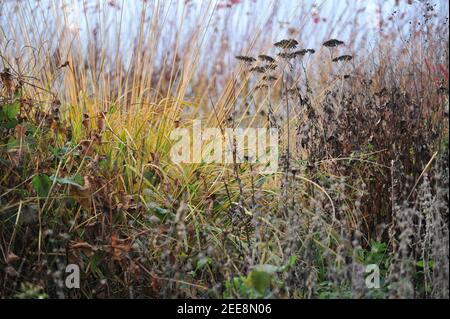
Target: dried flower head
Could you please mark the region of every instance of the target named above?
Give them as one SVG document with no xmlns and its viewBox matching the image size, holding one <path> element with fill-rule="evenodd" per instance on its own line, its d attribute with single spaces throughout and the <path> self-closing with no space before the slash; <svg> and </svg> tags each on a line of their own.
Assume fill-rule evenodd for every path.
<svg viewBox="0 0 450 319">
<path fill-rule="evenodd" d="M 336 47 L 342 45 L 344 45 L 344 42 L 336 39 L 331 39 L 323 43 L 323 46 L 328 47 Z"/>
<path fill-rule="evenodd" d="M 13 77 L 11 73 L 9 68 L 5 68 L 1 73 L 0 71 L 0 79 L 3 84 L 3 85 L 8 93 L 9 94 L 13 91 L 13 87 L 14 85 L 13 81 Z"/>
<path fill-rule="evenodd" d="M 252 57 L 248 56 L 239 55 L 234 57 L 237 59 L 248 63 L 251 63 L 255 61 L 256 61 L 256 59 Z"/>
<path fill-rule="evenodd" d="M 285 39 L 275 43 L 274 46 L 279 47 L 277 48 L 287 49 L 291 49 L 295 48 L 298 44 L 298 42 L 294 39 Z"/>
<path fill-rule="evenodd" d="M 275 70 L 277 66 L 278 65 L 274 63 L 270 63 L 270 64 L 265 65 L 262 67 L 266 70 Z"/>
<path fill-rule="evenodd" d="M 3 68 L 5 69 L 1 72 L 0 73 L 0 77 L 2 81 L 7 80 L 12 78 L 12 75 L 9 68 Z"/>
<path fill-rule="evenodd" d="M 305 49 L 301 49 L 303 50 L 300 50 L 293 52 L 295 56 L 299 56 L 301 57 L 305 55 L 305 54 L 309 52 Z"/>
<path fill-rule="evenodd" d="M 297 56 L 296 52 L 280 52 L 282 53 L 278 53 L 277 55 L 284 59 L 289 60 L 295 58 Z"/>
<path fill-rule="evenodd" d="M 251 72 L 264 73 L 265 73 L 266 69 L 264 67 L 260 66 L 254 66 L 256 67 L 252 67 L 250 70 Z"/>
<path fill-rule="evenodd" d="M 331 60 L 334 62 L 344 61 L 348 61 L 352 60 L 352 56 L 350 55 L 344 55 L 337 57 Z"/>
<path fill-rule="evenodd" d="M 263 55 L 260 55 L 257 57 L 263 61 L 269 62 L 270 63 L 274 63 L 275 61 L 275 59 L 270 56 L 262 54 Z"/>
<path fill-rule="evenodd" d="M 268 85 L 266 84 L 262 84 L 257 86 L 256 85 L 255 90 L 263 89 L 264 88 L 268 88 Z"/>
<path fill-rule="evenodd" d="M 264 75 L 263 80 L 271 82 L 272 81 L 274 81 L 278 79 L 274 76 L 270 75 L 267 76 L 265 76 Z"/>
</svg>

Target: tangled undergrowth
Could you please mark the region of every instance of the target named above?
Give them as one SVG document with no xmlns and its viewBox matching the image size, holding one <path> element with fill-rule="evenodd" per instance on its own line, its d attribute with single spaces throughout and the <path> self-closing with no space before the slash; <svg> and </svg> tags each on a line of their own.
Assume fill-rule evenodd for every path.
<svg viewBox="0 0 450 319">
<path fill-rule="evenodd" d="M 163 48 L 182 46 L 177 35 L 173 46 L 158 38 L 163 4 L 143 1 L 141 27 L 131 52 L 109 51 L 107 34 L 97 29 L 85 39 L 66 30 L 66 20 L 54 25 L 56 46 L 43 40 L 37 24 L 30 36 L 11 31 L 11 17 L 1 16 L 0 55 L 2 61 L 0 111 L 0 297 L 12 298 L 445 298 L 449 297 L 448 168 L 448 19 L 442 24 L 429 5 L 419 2 L 409 41 L 398 39 L 398 29 L 388 26 L 372 51 L 350 39 L 322 39 L 314 48 L 290 37 L 270 45 L 257 38 L 261 45 L 249 47 L 244 43 L 234 61 L 218 54 L 213 61 L 199 61 L 203 32 L 212 26 L 198 25 L 185 48 L 159 56 L 155 52 Z M 218 128 L 270 127 L 278 129 L 280 156 L 278 174 L 259 174 L 254 160 L 226 165 L 206 163 L 174 164 L 170 158 L 172 129 L 189 126 L 198 117 Z M 68 289 L 65 284 L 67 264 L 79 265 L 81 273 L 80 289 Z M 366 285 L 367 264 L 380 267 L 380 287 L 372 290 Z M 32 28 L 37 20 L 29 8 L 19 6 L 15 17 Z M 207 63 L 216 63 L 216 73 L 208 74 Z"/>
</svg>

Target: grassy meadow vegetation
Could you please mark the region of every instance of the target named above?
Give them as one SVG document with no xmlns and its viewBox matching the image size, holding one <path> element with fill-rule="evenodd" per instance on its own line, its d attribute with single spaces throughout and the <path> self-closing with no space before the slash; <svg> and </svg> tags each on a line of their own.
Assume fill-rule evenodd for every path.
<svg viewBox="0 0 450 319">
<path fill-rule="evenodd" d="M 329 16 L 322 1 L 263 1 L 259 0 L 181 1 L 0 1 L 0 298 L 449 298 L 448 87 L 449 58 L 448 11 L 447 2 L 411 0 L 385 1 L 328 2 L 337 15 Z M 170 160 L 171 132 L 177 128 L 191 128 L 193 119 L 202 119 L 204 126 L 222 128 L 277 128 L 279 133 L 279 172 L 260 175 L 258 162 L 176 164 Z M 65 285 L 67 264 L 80 266 L 80 289 L 68 289 Z M 366 265 L 376 264 L 380 271 L 380 288 L 370 290 L 366 284 Z"/>
</svg>

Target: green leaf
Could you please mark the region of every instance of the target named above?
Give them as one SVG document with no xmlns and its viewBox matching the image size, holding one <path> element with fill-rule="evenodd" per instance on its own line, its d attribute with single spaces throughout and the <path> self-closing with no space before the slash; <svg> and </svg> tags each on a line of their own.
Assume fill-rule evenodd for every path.
<svg viewBox="0 0 450 319">
<path fill-rule="evenodd" d="M 145 204 L 149 207 L 150 211 L 151 212 L 161 220 L 163 220 L 168 216 L 171 214 L 170 210 L 161 207 L 156 203 L 152 202 L 148 202 Z"/>
<path fill-rule="evenodd" d="M 373 253 L 384 253 L 386 251 L 387 245 L 384 243 L 379 242 L 375 241 L 372 241 L 371 244 L 371 249 Z"/>
<path fill-rule="evenodd" d="M 17 118 L 16 120 L 15 118 L 10 120 L 5 124 L 5 128 L 7 129 L 11 129 L 15 128 L 18 123 Z"/>
<path fill-rule="evenodd" d="M 11 120 L 15 119 L 18 114 L 20 110 L 20 106 L 19 102 L 15 102 L 13 103 L 7 104 L 3 106 L 3 111 L 7 117 Z"/>
<path fill-rule="evenodd" d="M 264 271 L 256 270 L 256 269 L 252 271 L 251 272 L 249 276 L 249 280 L 252 287 L 254 287 L 257 292 L 261 294 L 264 294 L 270 286 L 271 282 L 271 279 L 272 275 Z"/>
<path fill-rule="evenodd" d="M 7 150 L 12 150 L 18 148 L 20 144 L 20 142 L 16 139 L 12 137 L 11 136 L 8 140 L 7 144 L 6 146 Z"/>
<path fill-rule="evenodd" d="M 282 268 L 268 264 L 261 264 L 263 265 L 258 265 L 253 268 L 248 277 L 246 281 L 247 286 L 253 287 L 258 293 L 263 294 L 269 289 L 272 279 L 273 274 L 283 270 Z"/>
<path fill-rule="evenodd" d="M 54 180 L 59 184 L 66 185 L 70 185 L 75 186 L 79 188 L 80 188 L 84 187 L 81 185 L 83 181 L 83 179 L 79 176 L 68 177 L 64 178 L 56 177 L 52 175 L 50 178 L 52 179 L 50 180 Z"/>
<path fill-rule="evenodd" d="M 205 265 L 210 264 L 211 264 L 212 260 L 210 257 L 204 257 L 202 258 L 197 261 L 197 267 L 195 268 L 199 269 L 203 268 Z"/>
<path fill-rule="evenodd" d="M 428 263 L 424 263 L 426 262 L 423 260 L 421 260 L 417 262 L 416 265 L 421 268 L 425 268 L 427 265 L 427 268 L 433 268 L 434 266 L 434 262 L 432 261 L 428 261 Z"/>
<path fill-rule="evenodd" d="M 275 266 L 268 264 L 261 264 L 263 265 L 258 265 L 253 268 L 254 270 L 268 273 L 269 274 L 273 274 L 281 270 L 280 267 Z"/>
<path fill-rule="evenodd" d="M 159 207 L 155 207 L 155 214 L 158 218 L 163 219 L 170 213 L 170 211 L 164 208 Z"/>
<path fill-rule="evenodd" d="M 291 256 L 290 256 L 288 264 L 288 268 L 290 268 L 295 265 L 296 262 L 298 258 L 297 255 L 293 255 Z"/>
<path fill-rule="evenodd" d="M 21 124 L 27 129 L 28 133 L 29 131 L 32 135 L 33 134 L 36 132 L 37 128 L 35 125 L 29 122 L 25 122 Z"/>
<path fill-rule="evenodd" d="M 150 184 L 155 186 L 159 184 L 160 180 L 159 176 L 153 171 L 151 170 L 148 170 L 144 171 L 143 175 L 146 181 L 148 181 Z"/>
<path fill-rule="evenodd" d="M 32 184 L 33 188 L 39 197 L 43 197 L 44 198 L 48 196 L 52 183 L 51 179 L 46 175 L 44 174 L 40 174 L 35 176 L 34 176 L 31 182 Z"/>
</svg>

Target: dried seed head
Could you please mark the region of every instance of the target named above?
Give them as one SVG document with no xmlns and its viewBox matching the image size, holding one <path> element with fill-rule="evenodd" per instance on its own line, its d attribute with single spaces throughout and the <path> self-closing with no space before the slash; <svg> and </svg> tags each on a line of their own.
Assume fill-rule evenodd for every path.
<svg viewBox="0 0 450 319">
<path fill-rule="evenodd" d="M 237 59 L 243 61 L 247 63 L 251 63 L 255 61 L 256 61 L 256 59 L 252 57 L 248 56 L 239 55 L 234 57 Z"/>
<path fill-rule="evenodd" d="M 299 50 L 294 52 L 295 56 L 299 56 L 301 57 L 305 55 L 305 54 L 309 52 L 305 49 L 301 49 L 303 50 Z"/>
<path fill-rule="evenodd" d="M 295 58 L 297 54 L 294 52 L 280 52 L 282 53 L 278 53 L 277 55 L 284 59 L 289 60 Z"/>
<path fill-rule="evenodd" d="M 79 145 L 83 153 L 87 153 L 90 150 L 92 142 L 91 140 L 84 140 L 80 141 Z M 86 182 L 85 185 L 86 187 Z"/>
<path fill-rule="evenodd" d="M 70 62 L 69 61 L 65 61 L 64 63 L 59 66 L 59 68 L 70 67 Z"/>
<path fill-rule="evenodd" d="M 102 117 L 98 117 L 97 120 L 97 125 L 99 130 L 102 131 L 104 130 L 104 118 Z"/>
<path fill-rule="evenodd" d="M 275 70 L 277 66 L 277 64 L 273 63 L 265 65 L 262 67 L 266 69 L 264 70 Z"/>
<path fill-rule="evenodd" d="M 12 74 L 10 72 L 9 68 L 5 68 L 1 73 L 0 71 L 0 79 L 2 83 L 6 90 L 7 94 L 11 94 L 14 90 L 14 83 Z"/>
<path fill-rule="evenodd" d="M 10 73 L 10 69 L 8 68 L 3 68 L 5 69 L 1 72 L 0 73 L 0 77 L 3 82 L 10 81 L 12 80 L 12 74 Z"/>
<path fill-rule="evenodd" d="M 278 80 L 277 79 L 277 78 L 273 76 L 269 75 L 270 76 L 265 76 L 264 75 L 263 80 L 271 82 L 272 81 Z"/>
<path fill-rule="evenodd" d="M 82 122 L 83 127 L 87 130 L 88 130 L 90 125 L 90 121 L 89 117 L 84 117 L 83 121 Z"/>
<path fill-rule="evenodd" d="M 270 63 L 274 63 L 275 61 L 275 59 L 267 55 L 261 54 L 263 55 L 260 55 L 257 57 L 263 61 L 270 62 Z"/>
<path fill-rule="evenodd" d="M 249 70 L 252 72 L 264 73 L 267 70 L 264 67 L 260 66 L 257 66 L 253 67 Z"/>
<path fill-rule="evenodd" d="M 350 55 L 344 55 L 337 57 L 331 60 L 334 62 L 344 61 L 348 61 L 352 60 L 353 57 Z"/>
<path fill-rule="evenodd" d="M 295 48 L 298 44 L 298 42 L 294 39 L 285 39 L 275 43 L 274 46 L 279 47 L 277 48 L 287 49 L 291 49 Z"/>
<path fill-rule="evenodd" d="M 336 47 L 342 45 L 344 45 L 344 42 L 336 39 L 331 39 L 323 43 L 323 46 L 328 47 Z"/>
<path fill-rule="evenodd" d="M 255 90 L 256 90 L 265 89 L 263 88 L 268 88 L 268 85 L 266 84 L 262 84 L 257 86 L 256 85 Z"/>
<path fill-rule="evenodd" d="M 315 50 L 313 49 L 301 49 L 303 50 L 299 50 L 294 52 L 295 56 L 302 57 L 308 53 L 310 54 L 314 54 L 315 52 Z"/>
</svg>

